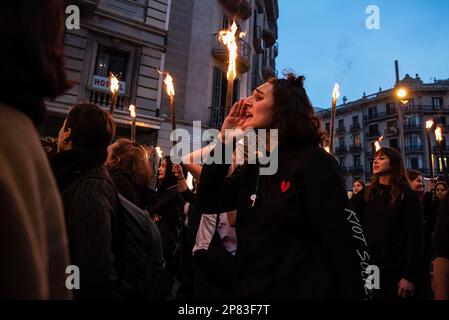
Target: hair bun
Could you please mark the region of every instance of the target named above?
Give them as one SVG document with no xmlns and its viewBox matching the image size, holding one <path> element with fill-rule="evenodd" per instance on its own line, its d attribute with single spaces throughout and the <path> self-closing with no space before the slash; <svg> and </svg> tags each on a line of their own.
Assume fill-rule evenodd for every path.
<svg viewBox="0 0 449 320">
<path fill-rule="evenodd" d="M 303 88 L 304 86 L 305 77 L 302 75 L 301 75 L 297 77 L 296 76 L 293 72 L 289 72 L 285 73 L 285 79 L 291 84 Z"/>
</svg>

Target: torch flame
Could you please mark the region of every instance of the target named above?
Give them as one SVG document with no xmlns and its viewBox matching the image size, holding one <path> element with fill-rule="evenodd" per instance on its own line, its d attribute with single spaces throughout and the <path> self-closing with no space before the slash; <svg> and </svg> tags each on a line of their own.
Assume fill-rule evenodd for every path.
<svg viewBox="0 0 449 320">
<path fill-rule="evenodd" d="M 135 109 L 136 109 L 134 105 L 130 105 L 129 108 L 130 114 L 132 118 L 136 118 L 136 113 Z"/>
<path fill-rule="evenodd" d="M 110 75 L 109 80 L 110 78 L 110 89 L 112 93 L 118 92 L 119 88 L 119 83 L 120 83 L 116 76 L 111 72 Z"/>
<path fill-rule="evenodd" d="M 163 153 L 160 147 L 156 147 L 156 152 L 159 158 L 162 158 L 163 157 Z"/>
<path fill-rule="evenodd" d="M 234 20 L 230 30 L 223 30 L 219 32 L 219 40 L 223 42 L 223 44 L 227 46 L 229 53 L 229 64 L 227 74 L 227 79 L 233 81 L 236 77 L 237 73 L 236 69 L 237 47 L 236 33 L 237 29 L 237 25 Z"/>
<path fill-rule="evenodd" d="M 170 74 L 167 74 L 165 79 L 164 82 L 166 85 L 166 89 L 167 93 L 169 96 L 173 95 L 174 97 L 175 93 L 173 82 L 173 80 Z"/>
<path fill-rule="evenodd" d="M 338 99 L 340 95 L 340 88 L 338 83 L 335 83 L 332 96 L 333 97 L 333 101 L 336 102 Z"/>
<path fill-rule="evenodd" d="M 440 142 L 442 141 L 442 130 L 440 126 L 438 126 L 437 128 L 436 126 L 435 132 L 435 136 L 437 141 Z"/>
<path fill-rule="evenodd" d="M 376 153 L 380 148 L 381 150 L 381 143 L 383 139 L 383 136 L 381 136 L 375 143 L 375 147 Z"/>
<path fill-rule="evenodd" d="M 426 129 L 428 129 L 432 128 L 434 124 L 433 120 L 427 120 L 426 123 Z"/>
</svg>

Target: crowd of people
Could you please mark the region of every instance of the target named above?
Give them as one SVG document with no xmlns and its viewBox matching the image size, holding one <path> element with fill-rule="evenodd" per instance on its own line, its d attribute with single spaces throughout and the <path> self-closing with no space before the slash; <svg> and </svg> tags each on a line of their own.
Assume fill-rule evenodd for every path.
<svg viewBox="0 0 449 320">
<path fill-rule="evenodd" d="M 249 129 L 278 129 L 278 139 L 266 139 L 266 152 L 278 151 L 278 171 L 273 175 L 260 175 L 263 163 L 239 163 L 234 155 L 232 163 L 174 163 L 167 155 L 154 167 L 155 149 L 116 136 L 116 125 L 112 114 L 96 104 L 81 103 L 72 107 L 62 125 L 57 138 L 40 140 L 37 129 L 45 113 L 44 99 L 53 99 L 71 87 L 65 76 L 62 60 L 62 2 L 55 0 L 36 3 L 20 0 L 14 2 L 15 9 L 32 9 L 42 21 L 29 30 L 27 17 L 1 13 L 0 42 L 10 45 L 0 53 L 3 74 L 0 84 L 5 90 L 0 91 L 0 169 L 0 210 L 1 214 L 0 233 L 0 299 L 149 299 L 153 300 L 282 299 L 373 299 L 384 300 L 413 299 L 449 299 L 449 204 L 447 180 L 432 179 L 425 183 L 422 173 L 406 169 L 400 153 L 392 148 L 383 147 L 375 153 L 370 182 L 355 181 L 349 198 L 336 159 L 323 148 L 326 136 L 304 88 L 304 77 L 290 73 L 281 79 L 274 78 L 254 89 L 251 95 L 236 102 L 224 121 L 217 142 L 198 151 L 208 153 L 234 151 L 239 132 Z M 73 288 L 67 285 L 67 266 L 76 266 L 79 271 L 79 287 Z M 189 172 L 194 178 L 194 186 L 190 189 L 186 179 Z M 380 272 L 372 274 L 367 271 L 373 265 Z M 61 18 L 47 19 L 49 13 Z M 12 31 L 22 33 L 11 39 Z"/>
</svg>

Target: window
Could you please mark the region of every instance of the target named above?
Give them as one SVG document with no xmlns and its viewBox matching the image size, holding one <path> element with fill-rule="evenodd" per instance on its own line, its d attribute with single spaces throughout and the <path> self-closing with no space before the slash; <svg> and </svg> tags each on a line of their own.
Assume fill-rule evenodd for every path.
<svg viewBox="0 0 449 320">
<path fill-rule="evenodd" d="M 377 115 L 377 106 L 373 106 L 375 107 L 370 107 L 368 110 L 369 114 L 369 118 L 375 118 Z"/>
<path fill-rule="evenodd" d="M 354 158 L 354 167 L 359 167 L 361 166 L 360 157 L 359 155 L 355 155 Z"/>
<path fill-rule="evenodd" d="M 355 134 L 353 137 L 354 146 L 357 147 L 361 147 L 360 135 L 359 134 Z"/>
<path fill-rule="evenodd" d="M 406 140 L 406 145 L 412 147 L 421 147 L 422 143 L 421 136 L 416 134 L 409 134 L 411 135 L 407 135 Z"/>
<path fill-rule="evenodd" d="M 339 143 L 340 147 L 344 147 L 345 145 L 345 138 L 344 137 L 340 137 L 339 139 Z"/>
<path fill-rule="evenodd" d="M 393 114 L 397 111 L 395 109 L 395 104 L 392 102 L 388 103 L 386 105 L 386 113 L 389 114 Z"/>
<path fill-rule="evenodd" d="M 408 110 L 413 110 L 415 106 L 414 104 L 414 100 L 413 99 L 409 99 L 408 101 L 407 99 L 407 102 L 406 106 Z"/>
<path fill-rule="evenodd" d="M 343 128 L 344 126 L 344 119 L 340 119 L 339 122 L 339 128 Z"/>
<path fill-rule="evenodd" d="M 328 122 L 326 123 L 325 124 L 325 129 L 328 135 L 330 132 L 330 123 Z"/>
<path fill-rule="evenodd" d="M 445 116 L 441 116 L 439 120 L 439 123 L 444 126 L 446 126 L 446 117 Z"/>
<path fill-rule="evenodd" d="M 442 105 L 442 98 L 440 97 L 434 97 L 436 98 L 432 98 L 432 106 L 434 110 L 440 110 Z"/>
<path fill-rule="evenodd" d="M 339 163 L 340 161 L 340 166 L 343 170 L 345 167 L 345 158 L 343 157 L 341 157 Z"/>
<path fill-rule="evenodd" d="M 398 140 L 399 139 L 390 139 L 390 147 L 394 149 L 399 149 Z"/>
<path fill-rule="evenodd" d="M 111 72 L 122 80 L 124 80 L 126 76 L 129 54 L 115 50 L 114 49 L 102 46 L 99 46 L 97 56 L 95 67 L 95 75 L 107 78 Z"/>
<path fill-rule="evenodd" d="M 211 126 L 220 126 L 224 118 L 226 106 L 226 99 L 227 83 L 226 74 L 220 69 L 214 66 L 213 75 L 212 101 L 211 120 Z M 239 95 L 239 80 L 236 78 L 234 81 L 233 100 L 233 104 L 236 100 Z"/>
<path fill-rule="evenodd" d="M 353 116 L 352 121 L 354 126 L 358 126 L 359 124 L 359 117 L 357 116 Z"/>
<path fill-rule="evenodd" d="M 416 157 L 411 157 L 410 160 L 410 165 L 411 169 L 419 169 L 419 159 Z"/>
<path fill-rule="evenodd" d="M 387 121 L 387 132 L 392 134 L 396 133 L 398 129 L 397 128 L 397 121 L 395 120 L 390 120 L 392 121 Z"/>
<path fill-rule="evenodd" d="M 374 136 L 379 135 L 378 125 L 376 124 L 374 125 L 370 125 L 369 128 L 369 134 L 370 136 Z"/>
</svg>

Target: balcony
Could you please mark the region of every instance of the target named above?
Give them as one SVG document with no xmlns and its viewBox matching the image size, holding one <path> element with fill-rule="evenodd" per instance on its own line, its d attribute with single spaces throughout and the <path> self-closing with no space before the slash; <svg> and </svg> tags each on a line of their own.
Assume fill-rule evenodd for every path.
<svg viewBox="0 0 449 320">
<path fill-rule="evenodd" d="M 408 146 L 405 146 L 405 152 L 411 153 L 416 152 L 423 152 L 424 148 L 423 145 L 412 145 Z"/>
<path fill-rule="evenodd" d="M 420 125 L 416 124 L 407 124 L 402 128 L 404 128 L 404 132 L 415 132 L 419 131 L 418 132 L 422 130 L 422 127 Z"/>
<path fill-rule="evenodd" d="M 275 60 L 276 59 L 266 59 L 267 63 L 263 65 L 262 70 L 263 77 L 265 81 L 266 81 L 274 77 L 276 77 Z"/>
<path fill-rule="evenodd" d="M 250 59 L 251 49 L 248 43 L 242 39 L 238 39 L 238 54 L 236 63 L 237 65 L 237 71 L 239 74 L 243 74 L 249 71 L 250 67 Z M 219 59 L 223 63 L 227 64 L 229 60 L 229 54 L 226 46 L 219 39 L 219 34 L 217 33 L 212 35 L 212 53 L 215 58 Z"/>
<path fill-rule="evenodd" d="M 365 116 L 364 117 L 364 121 L 365 123 L 369 122 L 378 121 L 394 117 L 396 117 L 396 113 L 392 113 L 382 112 L 381 113 L 377 113 Z"/>
<path fill-rule="evenodd" d="M 363 166 L 359 165 L 357 166 L 349 167 L 349 172 L 353 175 L 360 175 L 364 173 L 364 169 Z"/>
<path fill-rule="evenodd" d="M 361 127 L 359 123 L 355 123 L 351 125 L 350 126 L 350 133 L 356 133 L 360 132 L 361 128 Z"/>
<path fill-rule="evenodd" d="M 262 35 L 263 34 L 262 29 L 260 26 L 256 26 L 254 35 L 253 40 L 254 48 L 256 53 L 258 54 L 262 54 L 264 50 L 264 44 L 263 40 Z"/>
<path fill-rule="evenodd" d="M 338 135 L 342 135 L 346 134 L 346 130 L 345 126 L 339 126 L 336 130 Z"/>
<path fill-rule="evenodd" d="M 388 137 L 394 136 L 398 136 L 399 134 L 399 129 L 396 127 L 391 127 L 385 130 L 384 131 L 384 135 Z"/>
<path fill-rule="evenodd" d="M 265 42 L 266 46 L 266 48 L 270 48 L 276 43 L 277 37 L 277 27 L 274 23 L 273 25 L 271 24 L 266 20 L 265 20 L 263 28 L 263 38 Z"/>
<path fill-rule="evenodd" d="M 339 145 L 336 149 L 336 153 L 340 155 L 346 154 L 348 151 L 346 146 L 344 145 L 340 146 Z"/>
<path fill-rule="evenodd" d="M 362 149 L 361 145 L 351 145 L 350 148 L 350 152 L 353 153 L 359 153 L 363 150 Z"/>
<path fill-rule="evenodd" d="M 104 92 L 91 89 L 87 89 L 87 100 L 91 103 L 96 104 L 104 108 L 108 108 L 109 110 L 110 105 L 111 93 Z M 115 108 L 119 110 L 122 110 L 127 111 L 127 109 L 129 102 L 129 97 L 125 96 L 119 94 L 117 97 L 117 100 Z"/>
<path fill-rule="evenodd" d="M 439 156 L 439 147 L 435 145 L 434 147 L 433 145 L 433 152 L 435 156 Z M 444 153 L 448 153 L 449 151 L 449 146 L 442 146 L 442 150 Z"/>
<path fill-rule="evenodd" d="M 379 138 L 381 135 L 379 131 L 378 130 L 376 131 L 372 131 L 367 133 L 367 139 L 369 139 L 370 140 Z"/>
<path fill-rule="evenodd" d="M 275 58 L 278 57 L 279 51 L 279 46 L 277 42 L 276 42 L 273 48 L 273 53 Z"/>
<path fill-rule="evenodd" d="M 252 10 L 251 1 L 247 0 L 219 0 L 222 5 L 224 6 L 233 13 L 237 14 L 237 15 L 240 19 L 245 20 L 249 18 L 252 14 Z"/>
</svg>

